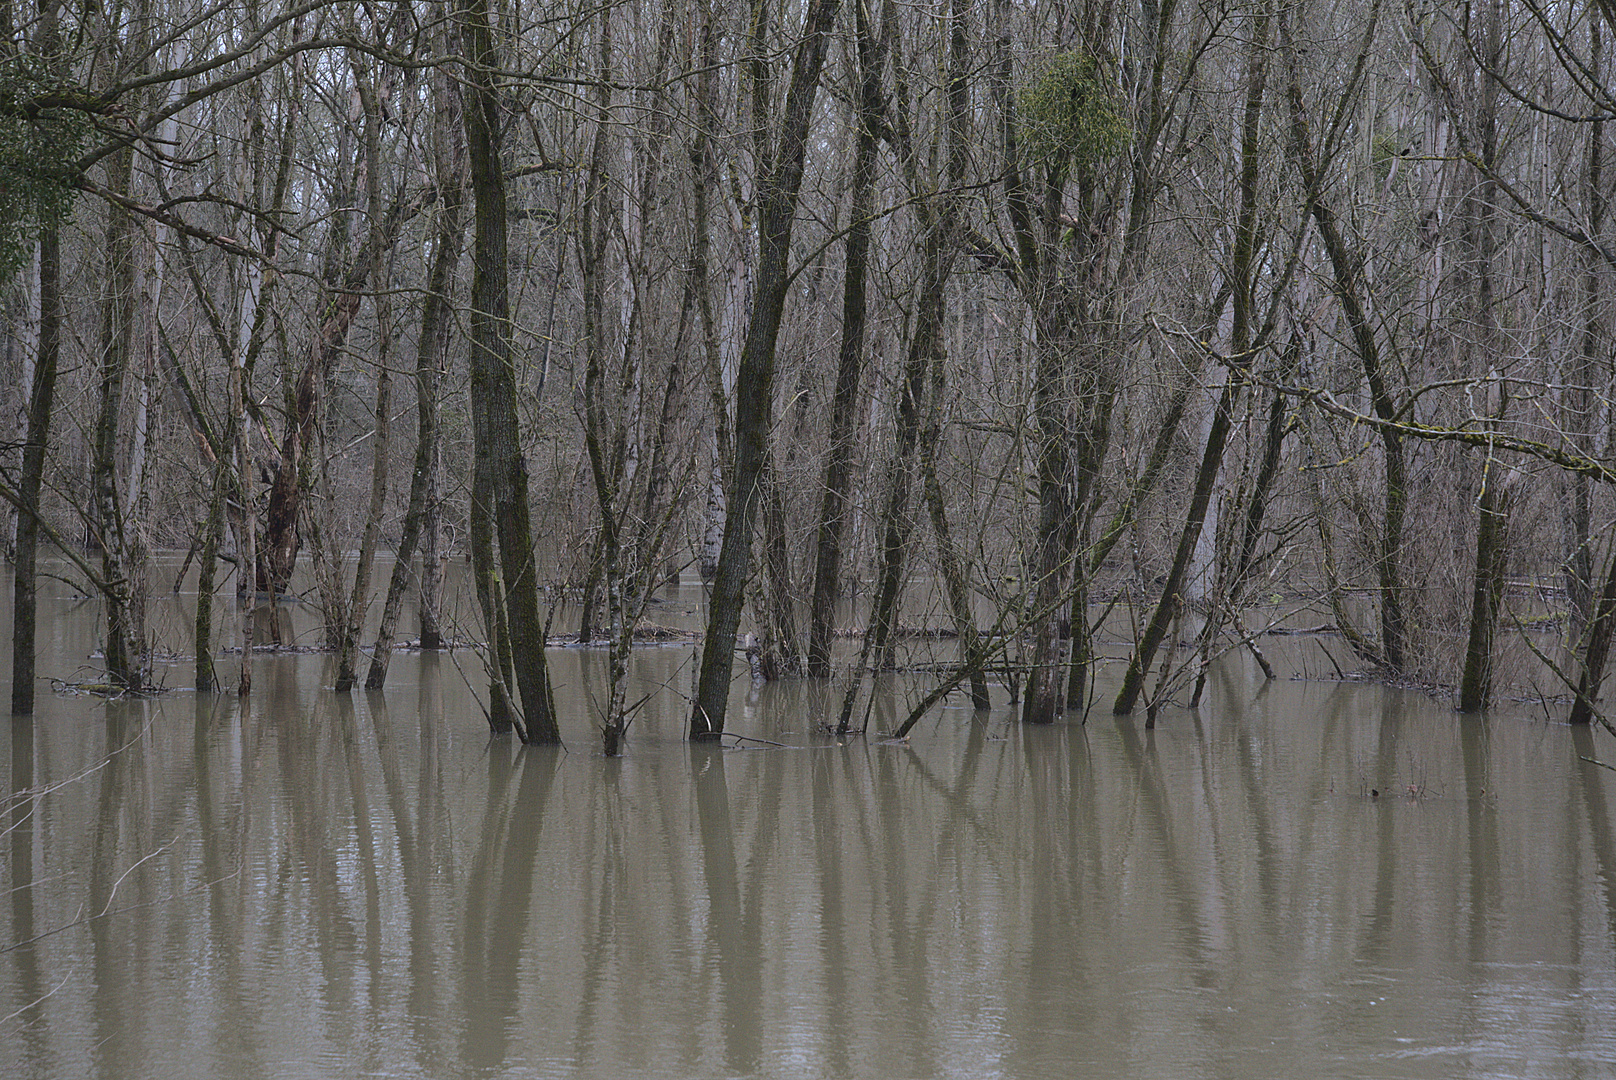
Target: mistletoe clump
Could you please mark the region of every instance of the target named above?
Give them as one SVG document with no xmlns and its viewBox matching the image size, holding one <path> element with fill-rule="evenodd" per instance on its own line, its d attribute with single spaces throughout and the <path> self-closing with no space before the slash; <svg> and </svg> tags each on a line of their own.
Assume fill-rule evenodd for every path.
<svg viewBox="0 0 1616 1080">
<path fill-rule="evenodd" d="M 1049 56 L 1017 93 L 1019 139 L 1029 160 L 1060 166 L 1092 164 L 1117 155 L 1127 146 L 1131 133 L 1114 87 L 1107 81 L 1099 61 L 1086 52 L 1064 51 Z"/>
<path fill-rule="evenodd" d="M 93 126 L 85 110 L 62 105 L 69 97 L 48 80 L 36 58 L 20 53 L 0 59 L 0 283 L 8 279 L 26 263 L 41 226 L 65 219 L 74 201 L 73 166 Z"/>
</svg>

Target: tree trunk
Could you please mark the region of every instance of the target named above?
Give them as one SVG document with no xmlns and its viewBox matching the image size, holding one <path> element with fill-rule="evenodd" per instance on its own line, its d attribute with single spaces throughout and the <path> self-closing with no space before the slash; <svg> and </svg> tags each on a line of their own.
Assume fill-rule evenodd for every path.
<svg viewBox="0 0 1616 1080">
<path fill-rule="evenodd" d="M 724 463 L 730 456 L 728 393 L 723 372 L 723 359 L 710 270 L 711 229 L 710 193 L 718 188 L 718 172 L 708 137 L 717 120 L 715 81 L 717 32 L 714 27 L 710 0 L 701 3 L 698 70 L 695 77 L 697 121 L 690 141 L 688 158 L 692 193 L 691 248 L 689 276 L 693 283 L 701 330 L 701 348 L 710 389 L 713 425 L 703 479 L 706 493 L 702 536 L 697 554 L 699 574 L 704 581 L 715 575 L 722 541 L 722 523 L 725 516 Z"/>
<path fill-rule="evenodd" d="M 1242 116 L 1239 185 L 1240 198 L 1235 223 L 1228 281 L 1233 316 L 1228 350 L 1233 361 L 1246 370 L 1253 366 L 1266 330 L 1257 328 L 1258 225 L 1260 172 L 1263 158 L 1261 137 L 1268 65 L 1270 13 L 1265 5 L 1253 21 L 1246 55 L 1246 94 Z M 1217 626 L 1225 613 L 1238 626 L 1240 618 L 1241 587 L 1253 554 L 1283 436 L 1284 403 L 1276 393 L 1269 417 L 1265 454 L 1251 498 L 1238 553 L 1232 555 L 1229 543 L 1221 544 L 1216 556 L 1222 568 L 1223 597 L 1213 594 L 1200 636 L 1200 666 L 1191 699 L 1191 708 L 1199 705 Z M 1271 678 L 1272 672 L 1263 659 L 1264 672 Z"/>
<path fill-rule="evenodd" d="M 559 743 L 560 737 L 545 658 L 545 623 L 539 616 L 537 571 L 533 550 L 526 464 L 520 447 L 510 321 L 507 250 L 507 221 L 501 141 L 500 102 L 491 79 L 499 64 L 488 0 L 461 0 L 459 5 L 467 57 L 467 106 L 464 111 L 475 214 L 474 266 L 470 318 L 473 442 L 477 468 L 488 476 L 484 505 L 473 509 L 495 519 L 503 587 L 494 604 L 508 619 L 508 640 L 523 708 L 518 731 L 524 742 Z M 492 574 L 489 552 L 484 548 L 485 573 Z"/>
<path fill-rule="evenodd" d="M 255 636 L 256 611 L 260 596 L 259 583 L 258 513 L 251 453 L 252 419 L 249 404 L 248 374 L 262 320 L 261 302 L 264 285 L 263 267 L 253 260 L 245 269 L 247 283 L 241 294 L 235 346 L 230 355 L 230 405 L 234 418 L 231 428 L 234 436 L 230 471 L 240 515 L 237 594 L 243 600 L 239 630 L 242 655 L 237 692 L 243 696 L 251 692 L 252 680 L 252 652 Z"/>
<path fill-rule="evenodd" d="M 351 596 L 346 606 L 346 617 L 338 646 L 337 673 L 334 689 L 338 692 L 350 692 L 358 680 L 359 640 L 365 613 L 368 607 L 370 583 L 387 492 L 391 426 L 390 422 L 391 404 L 390 306 L 385 297 L 379 296 L 376 301 L 378 324 L 378 369 L 374 418 L 371 496 L 357 560 Z"/>
<path fill-rule="evenodd" d="M 1593 387 L 1607 335 L 1601 315 L 1604 299 L 1602 259 L 1584 246 L 1578 253 L 1582 261 L 1582 332 L 1561 416 L 1570 413 L 1568 437 L 1579 452 L 1591 457 L 1596 453 L 1594 433 L 1601 404 Z M 1581 628 L 1591 616 L 1594 593 L 1594 538 L 1591 481 L 1584 475 L 1565 476 L 1562 482 L 1570 488 L 1570 497 L 1563 501 L 1567 553 L 1563 574 L 1575 623 Z M 1607 209 L 1603 164 L 1605 122 L 1595 118 L 1587 124 L 1585 159 L 1582 178 L 1583 198 L 1590 236 L 1603 235 Z M 1602 21 L 1596 11 L 1589 11 L 1589 76 L 1597 83 L 1601 77 L 1602 55 Z"/>
<path fill-rule="evenodd" d="M 1505 582 L 1508 550 L 1508 526 L 1510 497 L 1502 466 L 1489 460 L 1483 478 L 1483 486 L 1479 501 L 1478 528 L 1471 617 L 1464 670 L 1461 682 L 1459 710 L 1466 713 L 1475 712 L 1485 707 L 1491 696 L 1493 665 L 1493 646 L 1498 612 Z"/>
<path fill-rule="evenodd" d="M 1068 483 L 1071 464 L 1067 443 L 1069 426 L 1064 377 L 1073 336 L 1066 325 L 1056 328 L 1041 320 L 1037 365 L 1033 393 L 1037 433 L 1036 480 L 1038 495 L 1037 530 L 1032 562 L 1029 616 L 1032 623 L 1032 655 L 1022 713 L 1024 723 L 1052 724 L 1064 710 L 1069 673 L 1064 667 L 1061 618 L 1068 574 L 1073 571 L 1071 551 L 1075 512 Z"/>
<path fill-rule="evenodd" d="M 760 595 L 762 637 L 760 655 L 764 678 L 769 681 L 798 676 L 802 672 L 800 644 L 798 639 L 792 573 L 782 484 L 771 453 L 764 469 L 761 485 L 764 502 L 764 587 Z"/>
<path fill-rule="evenodd" d="M 1380 346 L 1368 308 L 1359 265 L 1348 248 L 1332 206 L 1325 199 L 1325 176 L 1317 159 L 1303 105 L 1298 64 L 1286 19 L 1282 19 L 1282 45 L 1290 61 L 1289 86 L 1292 154 L 1304 181 L 1308 211 L 1316 223 L 1333 269 L 1332 285 L 1345 315 L 1369 389 L 1372 408 L 1379 419 L 1390 422 L 1399 414 L 1387 383 Z M 1382 528 L 1374 556 L 1380 599 L 1381 642 L 1377 662 L 1390 675 L 1405 672 L 1407 627 L 1401 562 L 1409 489 L 1405 451 L 1401 436 L 1389 425 L 1380 429 L 1385 484 Z"/>
<path fill-rule="evenodd" d="M 1241 383 L 1241 376 L 1231 369 L 1221 391 L 1177 550 L 1159 600 L 1143 636 L 1136 646 L 1112 711 L 1119 716 L 1131 712 L 1136 703 L 1156 651 L 1183 606 L 1181 594 L 1187 569 L 1203 527 L 1216 479 L 1221 469 L 1224 449 L 1232 422 L 1234 405 Z"/>
<path fill-rule="evenodd" d="M 474 586 L 484 624 L 486 661 L 490 682 L 488 721 L 494 734 L 506 734 L 515 729 L 519 718 L 509 660 L 509 644 L 504 632 L 503 598 L 489 492 L 493 482 L 481 455 L 475 461 L 470 503 L 469 541 Z"/>
<path fill-rule="evenodd" d="M 223 466 L 216 462 L 213 468 L 213 484 L 198 567 L 197 605 L 193 626 L 195 688 L 198 693 L 211 693 L 215 688 L 217 679 L 213 659 L 213 607 L 215 598 L 219 543 L 224 526 L 224 497 L 229 481 Z"/>
<path fill-rule="evenodd" d="M 759 182 L 761 255 L 755 304 L 738 371 L 734 478 L 712 595 L 690 731 L 692 740 L 717 739 L 723 732 L 737 632 L 751 566 L 752 533 L 759 502 L 759 485 L 771 423 L 776 344 L 790 279 L 787 272 L 792 229 L 800 189 L 818 81 L 839 0 L 810 0 L 804 23 L 804 33 L 797 46 L 775 164 Z"/>
<path fill-rule="evenodd" d="M 442 500 L 440 485 L 442 471 L 441 448 L 435 438 L 430 450 L 430 462 L 421 521 L 421 574 L 419 608 L 420 645 L 423 650 L 439 650 L 445 646 L 442 625 L 441 603 L 448 555 L 443 549 Z"/>
<path fill-rule="evenodd" d="M 934 366 L 942 362 L 942 324 L 947 280 L 952 270 L 954 243 L 945 233 L 950 216 L 922 213 L 926 238 L 922 258 L 921 282 L 898 402 L 894 456 L 889 468 L 889 484 L 881 518 L 882 539 L 875 595 L 867 634 L 873 636 L 871 652 L 877 669 L 889 670 L 894 664 L 894 640 L 898 627 L 910 536 L 914 527 L 909 506 L 924 424 L 930 411 L 941 406 L 929 400 Z"/>
<path fill-rule="evenodd" d="M 1499 73 L 1505 63 L 1498 3 L 1483 6 L 1477 43 L 1482 52 L 1480 90 L 1472 108 L 1484 177 L 1465 197 L 1465 209 L 1474 229 L 1472 251 L 1475 279 L 1474 314 L 1476 359 L 1469 365 L 1473 370 L 1497 371 L 1496 359 L 1502 344 L 1494 298 L 1494 261 L 1499 244 L 1496 221 L 1498 186 L 1493 177 L 1498 163 Z M 1483 462 L 1469 633 L 1460 690 L 1459 710 L 1468 713 L 1484 709 L 1491 697 L 1497 614 L 1505 584 L 1512 474 L 1489 454 Z M 1493 423 L 1503 422 L 1509 403 L 1508 382 L 1497 381 L 1487 388 L 1494 400 L 1489 410 Z"/>
<path fill-rule="evenodd" d="M 44 223 L 39 237 L 39 313 L 38 352 L 30 394 L 26 436 L 18 487 L 21 500 L 33 513 L 19 511 L 14 572 L 14 615 L 11 712 L 18 715 L 32 715 L 34 707 L 36 613 L 37 597 L 38 515 L 52 414 L 64 317 L 60 287 L 59 227 L 53 222 Z"/>
<path fill-rule="evenodd" d="M 836 607 L 841 596 L 841 559 L 847 533 L 847 510 L 851 489 L 859 397 L 866 351 L 867 274 L 872 226 L 870 219 L 877 168 L 877 129 L 883 104 L 881 81 L 887 36 L 872 36 L 866 6 L 854 7 L 860 72 L 847 236 L 845 244 L 841 333 L 821 503 L 817 521 L 814 574 L 810 604 L 807 675 L 823 679 L 831 674 L 831 648 Z"/>
<path fill-rule="evenodd" d="M 611 12 L 602 12 L 599 27 L 599 80 L 592 94 L 595 112 L 588 171 L 585 178 L 579 229 L 585 368 L 583 398 L 586 448 L 600 517 L 600 534 L 585 591 L 580 641 L 588 632 L 596 579 L 604 578 L 609 642 L 607 705 L 602 721 L 604 750 L 610 757 L 619 753 L 627 720 L 623 713 L 627 668 L 632 639 L 624 601 L 624 573 L 618 490 L 632 482 L 625 474 L 623 455 L 615 452 L 620 436 L 625 442 L 628 417 L 618 415 L 615 426 L 607 417 L 605 370 L 607 346 L 605 320 L 606 258 L 609 239 L 616 227 L 610 194 L 609 150 L 610 90 L 604 83 L 611 57 Z M 624 341 L 625 380 L 632 342 Z"/>
<path fill-rule="evenodd" d="M 971 606 L 969 576 L 954 546 L 943 490 L 937 470 L 937 448 L 940 441 L 940 424 L 936 418 L 943 389 L 940 357 L 934 367 L 932 401 L 928 410 L 931 416 L 922 435 L 920 462 L 923 486 L 935 540 L 938 568 L 943 580 L 956 635 L 961 665 L 967 665 L 972 705 L 975 710 L 987 710 L 991 704 L 984 670 L 980 661 L 979 636 Z"/>
<path fill-rule="evenodd" d="M 107 583 L 105 665 L 113 685 L 137 690 L 146 684 L 143 637 L 144 577 L 137 529 L 119 487 L 119 424 L 123 414 L 124 390 L 133 346 L 136 298 L 134 243 L 136 232 L 130 211 L 109 203 L 106 233 L 106 294 L 103 300 L 100 346 L 99 405 L 92 450 L 92 522 L 102 559 L 102 578 Z M 121 150 L 108 159 L 108 187 L 115 192 L 129 193 L 133 151 Z"/>
<path fill-rule="evenodd" d="M 1594 610 L 1594 616 L 1588 631 L 1588 642 L 1581 667 L 1576 693 L 1568 719 L 1570 725 L 1590 724 L 1595 712 L 1613 634 L 1616 629 L 1616 554 L 1613 554 L 1607 571 L 1605 583 Z"/>
<path fill-rule="evenodd" d="M 446 76 L 441 76 L 436 93 L 438 150 L 435 163 L 441 209 L 423 306 L 414 380 L 417 400 L 417 434 L 409 502 L 364 688 L 378 691 L 385 684 L 399 613 L 417 546 L 422 548 L 421 599 L 421 648 L 439 648 L 442 640 L 437 633 L 437 584 L 441 582 L 442 568 L 438 560 L 436 528 L 436 483 L 440 465 L 438 381 L 452 327 L 451 310 L 453 284 L 463 242 L 463 134 L 460 130 L 459 96 Z"/>
<path fill-rule="evenodd" d="M 326 290 L 324 314 L 314 334 L 303 366 L 288 393 L 280 454 L 265 515 L 264 537 L 265 591 L 276 597 L 288 593 L 301 543 L 299 522 L 304 496 L 314 474 L 309 457 L 318 444 L 323 388 L 328 384 L 371 279 L 379 271 L 384 253 L 392 246 L 404 222 L 424 206 L 425 196 L 406 203 L 406 188 L 401 181 L 390 206 L 382 213 L 379 197 L 369 200 L 371 226 L 361 247 L 344 270 L 331 276 Z M 378 184 L 380 179 L 370 180 L 375 170 L 367 166 L 366 184 Z"/>
</svg>

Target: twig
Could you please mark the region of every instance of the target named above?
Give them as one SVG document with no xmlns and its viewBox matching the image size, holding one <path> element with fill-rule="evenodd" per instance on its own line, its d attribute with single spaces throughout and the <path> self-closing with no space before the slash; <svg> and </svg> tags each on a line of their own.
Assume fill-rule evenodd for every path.
<svg viewBox="0 0 1616 1080">
<path fill-rule="evenodd" d="M 35 1008 L 61 990 L 73 976 L 74 970 L 70 969 L 61 982 L 44 994 L 4 1017 L 0 1017 L 0 1023 L 8 1022 Z"/>
<path fill-rule="evenodd" d="M 1542 651 L 1532 639 L 1516 613 L 1512 611 L 1510 613 L 1519 633 L 1520 638 L 1534 655 L 1568 688 L 1580 696 L 1579 684 L 1573 681 L 1565 671 Z M 1616 725 L 1590 699 L 1589 706 L 1592 717 L 1612 735 L 1616 737 Z M 1545 712 L 1547 715 L 1547 707 L 1545 702 Z"/>
<path fill-rule="evenodd" d="M 90 916 L 80 915 L 64 925 L 43 932 L 27 940 L 15 942 L 0 948 L 0 954 L 7 953 L 80 926 L 108 917 L 155 906 L 204 889 L 239 876 L 241 871 L 239 867 L 234 871 L 198 884 L 190 889 L 147 901 L 132 904 L 126 907 L 110 910 L 104 909 L 101 913 Z M 83 910 L 82 904 L 78 910 Z"/>
<path fill-rule="evenodd" d="M 100 761 L 76 774 L 36 790 L 30 789 L 16 792 L 0 801 L 0 813 L 11 813 L 17 815 L 0 833 L 0 837 L 7 835 L 34 813 L 39 801 L 47 795 L 94 774 L 109 765 L 112 760 L 144 736 L 155 720 L 154 715 L 132 736 L 123 744 L 106 754 Z M 25 813 L 20 810 L 26 803 L 29 807 Z"/>
<path fill-rule="evenodd" d="M 768 745 L 784 748 L 789 748 L 789 745 L 782 743 L 760 738 L 741 735 L 725 731 L 724 735 L 740 740 L 762 743 Z"/>
<path fill-rule="evenodd" d="M 101 912 L 93 918 L 99 918 L 107 914 L 118 889 L 127 877 L 146 862 L 171 848 L 178 838 L 154 849 L 132 864 L 114 881 L 108 893 L 106 902 Z"/>
</svg>

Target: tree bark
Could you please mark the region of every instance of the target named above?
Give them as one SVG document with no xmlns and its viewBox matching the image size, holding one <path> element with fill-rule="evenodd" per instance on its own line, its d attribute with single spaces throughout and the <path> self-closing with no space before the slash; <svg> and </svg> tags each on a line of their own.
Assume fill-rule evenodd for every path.
<svg viewBox="0 0 1616 1080">
<path fill-rule="evenodd" d="M 1613 634 L 1616 630 L 1616 555 L 1612 555 L 1603 589 L 1598 598 L 1588 632 L 1588 640 L 1568 721 L 1571 725 L 1585 725 L 1592 721 L 1603 680 Z"/>
<path fill-rule="evenodd" d="M 1132 711 L 1143 685 L 1143 680 L 1153 661 L 1155 652 L 1183 605 L 1181 594 L 1187 569 L 1204 524 L 1214 485 L 1221 468 L 1224 449 L 1232 422 L 1234 404 L 1241 385 L 1241 377 L 1231 369 L 1221 391 L 1177 549 L 1160 598 L 1143 636 L 1135 648 L 1112 711 L 1119 716 Z"/>
<path fill-rule="evenodd" d="M 715 575 L 690 733 L 692 740 L 716 739 L 723 733 L 735 644 L 751 562 L 752 533 L 759 502 L 759 485 L 771 423 L 776 344 L 789 280 L 787 272 L 793 223 L 800 190 L 818 82 L 839 0 L 810 0 L 804 19 L 804 33 L 795 50 L 791 79 L 774 165 L 760 180 L 760 263 L 754 308 L 738 371 L 735 468 L 718 567 Z"/>
<path fill-rule="evenodd" d="M 883 105 L 881 83 L 886 37 L 872 35 L 866 6 L 855 5 L 856 43 L 860 66 L 847 238 L 845 244 L 841 333 L 821 503 L 817 521 L 814 574 L 810 604 L 807 675 L 823 679 L 831 674 L 831 648 L 836 607 L 841 595 L 841 559 L 847 531 L 847 508 L 851 491 L 860 388 L 866 351 L 867 274 L 872 226 L 870 218 L 877 167 L 877 131 Z"/>
<path fill-rule="evenodd" d="M 453 284 L 463 245 L 464 182 L 458 93 L 446 76 L 441 74 L 436 92 L 438 150 L 435 161 L 440 213 L 423 305 L 414 378 L 417 402 L 417 432 L 409 502 L 365 683 L 366 690 L 380 690 L 385 683 L 400 609 L 409 578 L 409 569 L 418 545 L 422 547 L 421 599 L 422 649 L 438 648 L 440 640 L 428 641 L 428 627 L 436 628 L 436 589 L 427 586 L 442 580 L 435 534 L 435 490 L 440 463 L 438 381 L 452 327 L 451 310 Z"/>
<path fill-rule="evenodd" d="M 482 494 L 485 502 L 472 510 L 494 520 L 502 579 L 493 599 L 509 625 L 501 640 L 509 644 L 523 711 L 516 730 L 525 743 L 559 743 L 560 737 L 545 658 L 545 623 L 539 616 L 537 571 L 533 550 L 526 463 L 520 445 L 512 349 L 507 256 L 508 233 L 499 99 L 491 80 L 500 65 L 488 0 L 459 0 L 467 60 L 467 100 L 464 114 L 475 216 L 474 263 L 470 318 L 473 442 L 478 471 L 485 471 L 489 482 Z M 492 576 L 491 554 L 485 546 L 483 571 Z"/>
<path fill-rule="evenodd" d="M 1468 714 L 1485 708 L 1492 694 L 1493 650 L 1498 612 L 1505 583 L 1508 549 L 1509 494 L 1502 466 L 1489 460 L 1483 476 L 1483 487 L 1479 500 L 1477 537 L 1470 627 L 1460 691 L 1459 710 Z"/>
<path fill-rule="evenodd" d="M 1325 177 L 1316 154 L 1303 103 L 1295 49 L 1289 35 L 1288 16 L 1281 16 L 1281 45 L 1290 61 L 1289 86 L 1292 152 L 1304 183 L 1307 209 L 1317 225 L 1333 270 L 1332 285 L 1346 317 L 1370 393 L 1372 407 L 1379 420 L 1391 422 L 1399 413 L 1386 381 L 1385 368 L 1375 326 L 1366 305 L 1360 265 L 1349 250 L 1333 208 L 1325 198 Z M 1374 556 L 1380 596 L 1380 649 L 1374 660 L 1389 674 L 1400 675 L 1406 667 L 1407 624 L 1401 559 L 1409 494 L 1408 471 L 1402 437 L 1390 426 L 1381 427 L 1384 485 L 1382 528 Z"/>
<path fill-rule="evenodd" d="M 114 686 L 140 690 L 146 683 L 143 615 L 144 587 L 137 529 L 122 495 L 118 466 L 120 460 L 119 427 L 123 414 L 124 390 L 133 347 L 136 299 L 134 244 L 136 231 L 131 213 L 119 205 L 109 204 L 105 237 L 106 277 L 100 344 L 99 405 L 92 450 L 92 526 L 101 555 L 103 580 L 107 583 L 104 653 L 106 669 Z M 130 186 L 133 152 L 127 149 L 108 158 L 108 189 L 126 194 Z"/>
<path fill-rule="evenodd" d="M 33 513 L 19 512 L 14 570 L 14 614 L 11 712 L 17 715 L 33 714 L 36 659 L 37 566 L 39 535 L 37 520 L 52 416 L 64 316 L 60 286 L 60 232 L 55 222 L 45 222 L 39 237 L 39 316 L 38 351 L 30 393 L 26 437 L 18 486 L 20 498 Z"/>
</svg>

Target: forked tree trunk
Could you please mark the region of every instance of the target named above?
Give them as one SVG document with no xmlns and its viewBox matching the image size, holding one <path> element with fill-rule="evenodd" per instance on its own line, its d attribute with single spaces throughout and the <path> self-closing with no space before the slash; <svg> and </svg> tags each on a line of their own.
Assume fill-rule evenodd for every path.
<svg viewBox="0 0 1616 1080">
<path fill-rule="evenodd" d="M 302 541 L 299 529 L 304 497 L 315 473 L 308 456 L 317 450 L 323 391 L 342 352 L 351 326 L 359 311 L 369 282 L 378 273 L 384 253 L 391 248 L 404 222 L 418 213 L 428 198 L 422 195 L 407 203 L 405 186 L 401 183 L 384 214 L 376 190 L 375 167 L 366 166 L 366 183 L 373 188 L 370 203 L 371 226 L 351 263 L 323 290 L 326 307 L 307 351 L 305 362 L 288 394 L 279 461 L 271 487 L 263 530 L 264 590 L 276 598 L 288 592 Z"/>
</svg>

